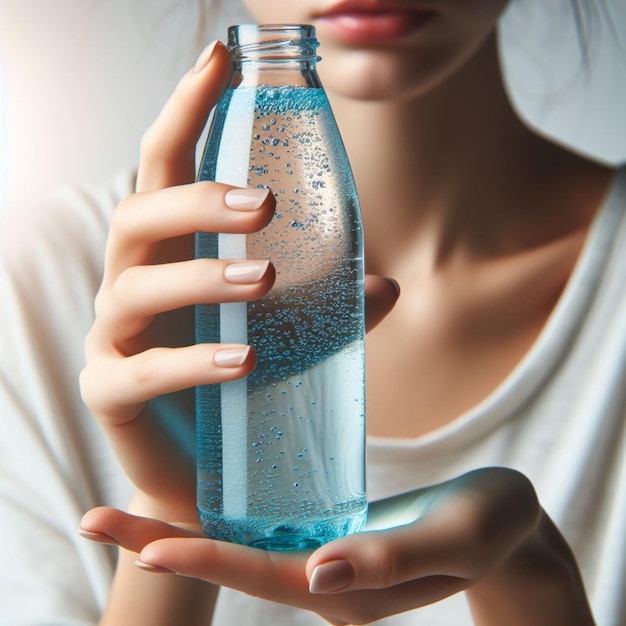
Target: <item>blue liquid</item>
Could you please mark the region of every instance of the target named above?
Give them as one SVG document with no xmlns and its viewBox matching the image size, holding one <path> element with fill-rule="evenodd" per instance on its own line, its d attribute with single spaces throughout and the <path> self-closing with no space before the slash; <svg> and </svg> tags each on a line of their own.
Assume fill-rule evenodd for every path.
<svg viewBox="0 0 626 626">
<path fill-rule="evenodd" d="M 245 381 L 198 387 L 196 400 L 198 447 L 198 509 L 204 530 L 210 537 L 264 548 L 281 550 L 311 548 L 364 527 L 366 512 L 364 468 L 364 336 L 362 241 L 358 205 L 351 173 L 325 93 L 319 88 L 265 87 L 229 90 L 218 106 L 198 178 L 273 189 L 277 199 L 276 216 L 265 229 L 244 239 L 242 257 L 271 259 L 278 273 L 273 290 L 263 299 L 245 304 L 199 305 L 196 309 L 197 342 L 241 341 L 241 326 L 245 326 L 245 339 L 259 355 L 256 369 Z M 223 236 L 202 233 L 197 236 L 196 257 L 229 257 L 233 249 Z M 238 145 L 245 158 L 224 158 Z"/>
</svg>

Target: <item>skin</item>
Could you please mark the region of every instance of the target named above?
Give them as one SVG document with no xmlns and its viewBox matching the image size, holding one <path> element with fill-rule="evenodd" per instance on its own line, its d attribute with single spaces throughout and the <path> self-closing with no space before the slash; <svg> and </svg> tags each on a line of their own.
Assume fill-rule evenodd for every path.
<svg viewBox="0 0 626 626">
<path fill-rule="evenodd" d="M 89 512 L 80 525 L 87 538 L 124 547 L 102 624 L 133 624 L 206 623 L 220 584 L 319 613 L 332 624 L 366 623 L 466 590 L 477 625 L 587 625 L 593 622 L 575 560 L 558 530 L 544 513 L 528 480 L 514 470 L 488 468 L 372 506 L 369 531 L 332 542 L 312 553 L 277 554 L 212 541 L 201 536 L 195 512 L 193 461 L 177 450 L 151 417 L 150 399 L 162 393 L 181 390 L 176 399 L 184 406 L 190 386 L 226 381 L 248 374 L 254 366 L 254 352 L 247 352 L 236 366 L 218 367 L 214 355 L 225 346 L 192 346 L 189 304 L 254 299 L 272 288 L 273 267 L 248 285 L 226 281 L 224 261 L 193 261 L 190 234 L 198 230 L 249 233 L 264 227 L 275 210 L 271 194 L 254 210 L 232 210 L 226 204 L 227 186 L 194 182 L 194 147 L 206 117 L 225 85 L 228 61 L 224 46 L 217 45 L 187 74 L 142 142 L 137 192 L 115 210 L 107 248 L 104 279 L 96 303 L 97 318 L 86 343 L 87 364 L 81 378 L 82 394 L 138 491 L 127 513 L 102 507 Z M 362 206 L 366 238 L 368 334 L 368 432 L 377 436 L 415 437 L 445 425 L 488 395 L 528 351 L 563 290 L 612 173 L 562 149 L 531 132 L 517 118 L 506 96 L 497 62 L 494 26 L 505 2 L 493 0 L 442 0 L 430 5 L 439 12 L 426 28 L 392 44 L 358 48 L 341 43 L 317 22 L 325 60 L 320 68 L 352 162 Z M 247 0 L 247 6 L 259 21 L 315 22 L 326 1 Z M 407 501 L 415 515 L 394 528 L 393 511 Z M 401 298 L 395 285 L 380 276 L 393 276 L 401 286 Z M 166 295 L 158 286 L 166 283 L 176 287 Z M 174 220 L 167 208 L 179 206 Z"/>
</svg>

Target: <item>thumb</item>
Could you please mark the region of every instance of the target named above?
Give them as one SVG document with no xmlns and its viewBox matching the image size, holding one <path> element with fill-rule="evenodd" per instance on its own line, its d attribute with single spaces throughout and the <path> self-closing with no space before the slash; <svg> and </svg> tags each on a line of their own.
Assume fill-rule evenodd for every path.
<svg viewBox="0 0 626 626">
<path fill-rule="evenodd" d="M 389 509 L 390 518 L 397 514 L 400 525 L 353 534 L 328 543 L 314 552 L 307 561 L 306 572 L 311 592 L 322 593 L 360 589 L 383 589 L 428 577 L 434 579 L 444 577 L 468 584 L 499 564 L 536 527 L 541 511 L 534 489 L 526 477 L 511 468 L 488 467 L 474 470 L 449 481 L 381 501 L 378 508 Z M 379 521 L 385 518 L 381 513 Z"/>
<path fill-rule="evenodd" d="M 381 277 L 374 275 L 366 275 L 365 280 L 366 314 L 366 327 L 368 332 L 372 330 L 378 323 L 380 323 L 393 308 L 400 294 L 400 288 L 398 284 L 394 279 Z"/>
<path fill-rule="evenodd" d="M 348 536 L 326 545 L 314 553 L 307 562 L 306 571 L 311 593 L 329 593 L 360 589 L 384 589 L 413 580 L 426 573 L 421 566 L 420 560 L 413 560 L 417 553 L 424 552 L 424 558 L 430 550 L 425 550 L 425 545 L 415 546 L 414 532 L 409 525 L 385 531 L 368 531 Z"/>
<path fill-rule="evenodd" d="M 142 139 L 137 184 L 137 191 L 149 191 L 193 182 L 195 175 L 195 148 L 211 110 L 218 100 L 226 85 L 229 74 L 230 63 L 227 48 L 220 42 L 216 41 L 205 49 L 198 59 L 196 66 L 181 79 L 172 95 L 157 118 L 144 135 Z"/>
</svg>

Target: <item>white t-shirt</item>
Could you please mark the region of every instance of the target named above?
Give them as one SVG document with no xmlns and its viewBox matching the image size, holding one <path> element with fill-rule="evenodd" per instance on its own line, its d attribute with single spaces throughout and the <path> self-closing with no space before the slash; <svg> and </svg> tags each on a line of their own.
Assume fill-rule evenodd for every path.
<svg viewBox="0 0 626 626">
<path fill-rule="evenodd" d="M 96 424 L 80 400 L 77 379 L 83 363 L 82 343 L 93 319 L 93 300 L 101 279 L 103 254 L 110 213 L 118 201 L 133 190 L 133 176 L 124 174 L 105 187 L 89 190 L 65 190 L 49 202 L 4 218 L 0 231 L 0 625 L 74 626 L 96 624 L 114 572 L 114 551 L 78 537 L 78 523 L 85 510 L 103 503 L 124 508 L 132 491 Z M 624 590 L 626 567 L 626 167 L 617 173 L 613 187 L 597 216 L 583 252 L 566 289 L 535 345 L 507 379 L 483 402 L 438 431 L 413 440 L 368 439 L 368 490 L 372 500 L 444 480 L 479 466 L 501 465 L 519 469 L 531 479 L 544 507 L 566 536 L 578 559 L 599 626 L 626 625 Z M 313 614 L 254 599 L 229 590 L 222 590 L 214 625 L 312 626 L 326 623 Z M 439 603 L 379 622 L 391 626 L 463 626 L 472 622 L 462 593 Z"/>
</svg>

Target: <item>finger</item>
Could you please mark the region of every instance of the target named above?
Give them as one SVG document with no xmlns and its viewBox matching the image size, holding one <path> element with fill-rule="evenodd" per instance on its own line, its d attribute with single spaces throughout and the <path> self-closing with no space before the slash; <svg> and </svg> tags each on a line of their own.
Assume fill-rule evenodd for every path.
<svg viewBox="0 0 626 626">
<path fill-rule="evenodd" d="M 273 552 L 250 547 L 207 539 L 164 539 L 148 545 L 140 552 L 140 560 L 144 563 L 168 569 L 182 575 L 213 581 L 220 585 L 229 587 L 261 598 L 286 600 L 290 603 L 301 604 L 307 595 L 307 582 L 304 570 L 306 555 L 298 552 L 288 553 Z"/>
<path fill-rule="evenodd" d="M 97 332 L 90 334 L 86 349 L 88 354 L 95 350 L 100 351 L 109 349 L 130 355 L 126 342 L 132 340 L 149 325 L 157 314 L 196 304 L 211 304 L 257 300 L 271 289 L 275 279 L 275 270 L 269 261 L 197 259 L 189 261 L 159 265 L 132 267 L 124 271 L 115 282 L 106 298 L 101 297 L 98 308 L 98 321 Z"/>
<path fill-rule="evenodd" d="M 355 589 L 371 589 L 386 588 L 425 577 L 436 575 L 472 580 L 482 576 L 505 558 L 537 524 L 541 510 L 531 486 L 527 479 L 517 472 L 503 468 L 486 468 L 471 472 L 456 479 L 416 493 L 418 500 L 414 510 L 422 509 L 422 516 L 412 523 L 387 530 L 366 532 L 345 537 L 323 546 L 314 553 L 307 564 L 307 570 L 312 590 L 325 593 Z M 422 507 L 419 498 L 425 502 Z"/>
<path fill-rule="evenodd" d="M 230 64 L 228 52 L 225 46 L 219 42 L 214 42 L 201 56 L 196 67 L 188 72 L 181 80 L 156 120 L 146 132 L 142 140 L 137 185 L 137 191 L 153 190 L 193 182 L 195 175 L 195 147 L 211 110 L 218 100 L 226 85 Z"/>
<path fill-rule="evenodd" d="M 247 375 L 253 370 L 256 363 L 256 354 L 250 346 L 234 344 L 197 344 L 179 348 L 153 348 L 126 358 L 102 358 L 86 366 L 80 377 L 80 384 L 83 397 L 89 398 L 90 409 L 98 416 L 102 425 L 118 426 L 133 420 L 146 402 L 155 397 L 200 385 L 228 382 Z"/>
<path fill-rule="evenodd" d="M 318 550 L 307 565 L 311 593 L 325 594 L 359 590 L 391 589 L 399 585 L 431 576 L 448 576 L 455 558 L 456 542 L 449 544 L 443 540 L 440 525 L 417 522 L 413 525 L 382 531 L 369 531 L 337 540 L 325 550 Z"/>
<path fill-rule="evenodd" d="M 395 280 L 372 275 L 365 276 L 366 314 L 366 327 L 368 331 L 372 330 L 393 308 L 400 294 L 400 289 L 398 284 Z"/>
<path fill-rule="evenodd" d="M 205 539 L 165 538 L 146 545 L 140 553 L 139 560 L 158 572 L 166 570 L 185 576 L 201 579 L 214 584 L 231 588 L 256 597 L 313 611 L 325 616 L 334 624 L 362 624 L 433 602 L 465 588 L 468 582 L 448 577 L 434 577 L 397 586 L 389 589 L 359 590 L 335 594 L 311 594 L 308 589 L 308 583 L 305 573 L 306 552 L 281 553 Z"/>
<path fill-rule="evenodd" d="M 242 189 L 211 182 L 199 182 L 152 192 L 131 195 L 116 208 L 112 217 L 105 262 L 105 284 L 111 283 L 124 269 L 137 265 L 145 265 L 152 262 L 156 247 L 161 242 L 197 232 L 232 233 L 251 233 L 262 229 L 272 218 L 275 207 L 275 197 L 266 189 Z M 194 256 L 192 247 L 179 259 Z M 178 259 L 162 256 L 162 262 Z"/>
<path fill-rule="evenodd" d="M 80 523 L 80 534 L 87 539 L 101 543 L 106 543 L 123 547 L 133 552 L 139 553 L 143 547 L 159 539 L 178 537 L 196 538 L 202 535 L 190 528 L 188 524 L 179 526 L 147 518 L 135 516 L 110 507 L 97 507 L 87 512 L 83 517 Z"/>
</svg>

